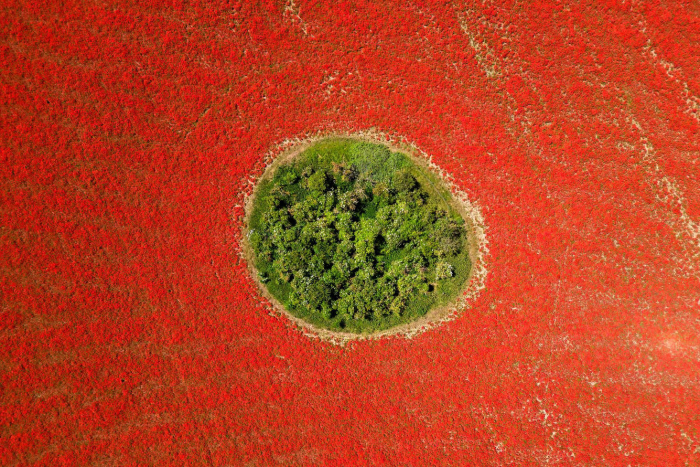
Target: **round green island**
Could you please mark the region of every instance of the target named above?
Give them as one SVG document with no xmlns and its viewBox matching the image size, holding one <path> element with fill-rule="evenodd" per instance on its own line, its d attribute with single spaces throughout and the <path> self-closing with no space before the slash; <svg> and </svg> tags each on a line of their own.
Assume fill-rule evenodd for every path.
<svg viewBox="0 0 700 467">
<path fill-rule="evenodd" d="M 381 144 L 348 138 L 331 138 L 318 141 L 291 157 L 273 164 L 264 174 L 254 192 L 247 221 L 247 237 L 249 254 L 258 282 L 287 312 L 314 327 L 346 333 L 367 334 L 405 324 L 424 316 L 433 308 L 445 306 L 456 299 L 469 279 L 471 266 L 468 229 L 447 186 L 440 178 L 407 155 Z"/>
</svg>

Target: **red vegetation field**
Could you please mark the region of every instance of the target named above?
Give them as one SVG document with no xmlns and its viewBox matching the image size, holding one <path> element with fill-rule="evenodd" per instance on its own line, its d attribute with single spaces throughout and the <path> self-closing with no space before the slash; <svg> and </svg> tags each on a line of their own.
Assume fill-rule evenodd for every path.
<svg viewBox="0 0 700 467">
<path fill-rule="evenodd" d="M 699 465 L 700 455 L 700 5 L 696 1 L 570 3 L 547 2 L 286 2 L 37 2 L 5 0 L 0 14 L 0 465 L 533 465 Z M 265 166 L 266 155 L 285 140 L 323 132 L 354 132 L 372 128 L 411 142 L 427 153 L 482 210 L 488 243 L 486 288 L 456 320 L 409 339 L 396 337 L 337 346 L 305 336 L 281 317 L 273 316 L 249 276 L 238 250 L 244 198 Z"/>
</svg>

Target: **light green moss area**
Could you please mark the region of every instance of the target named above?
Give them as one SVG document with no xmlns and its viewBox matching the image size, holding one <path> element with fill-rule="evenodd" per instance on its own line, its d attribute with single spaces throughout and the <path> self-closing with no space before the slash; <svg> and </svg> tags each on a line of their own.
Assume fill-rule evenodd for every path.
<svg viewBox="0 0 700 467">
<path fill-rule="evenodd" d="M 335 138 L 319 141 L 288 162 L 276 166 L 271 176 L 264 177 L 257 188 L 248 226 L 248 236 L 260 282 L 292 314 L 317 327 L 341 332 L 366 333 L 388 329 L 424 316 L 431 308 L 448 304 L 456 298 L 468 280 L 471 267 L 466 223 L 453 206 L 450 191 L 437 176 L 414 163 L 407 155 L 392 151 L 383 145 L 350 139 Z"/>
</svg>

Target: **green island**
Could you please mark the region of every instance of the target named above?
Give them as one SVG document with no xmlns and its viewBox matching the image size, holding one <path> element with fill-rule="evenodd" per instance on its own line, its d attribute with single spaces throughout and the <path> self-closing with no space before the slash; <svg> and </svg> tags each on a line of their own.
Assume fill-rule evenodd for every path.
<svg viewBox="0 0 700 467">
<path fill-rule="evenodd" d="M 333 331 L 356 333 L 369 333 L 388 329 L 424 316 L 431 308 L 447 305 L 456 298 L 468 280 L 471 266 L 466 222 L 456 209 L 449 189 L 436 175 L 415 163 L 406 155 L 379 144 L 347 138 L 333 138 L 318 141 L 291 159 L 272 166 L 257 186 L 248 220 L 247 233 L 258 281 L 288 312 L 314 326 Z"/>
</svg>

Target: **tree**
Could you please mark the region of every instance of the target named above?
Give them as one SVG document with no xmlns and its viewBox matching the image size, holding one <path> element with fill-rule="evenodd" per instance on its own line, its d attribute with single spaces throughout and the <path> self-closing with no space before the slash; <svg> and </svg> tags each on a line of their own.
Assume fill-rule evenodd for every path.
<svg viewBox="0 0 700 467">
<path fill-rule="evenodd" d="M 321 193 L 325 192 L 327 188 L 327 176 L 325 171 L 319 170 L 309 177 L 308 182 L 308 188 L 313 191 Z"/>
<path fill-rule="evenodd" d="M 417 186 L 417 182 L 415 178 L 409 171 L 405 170 L 401 170 L 394 175 L 393 181 L 393 185 L 395 189 L 399 192 L 409 192 L 413 190 Z"/>
</svg>

